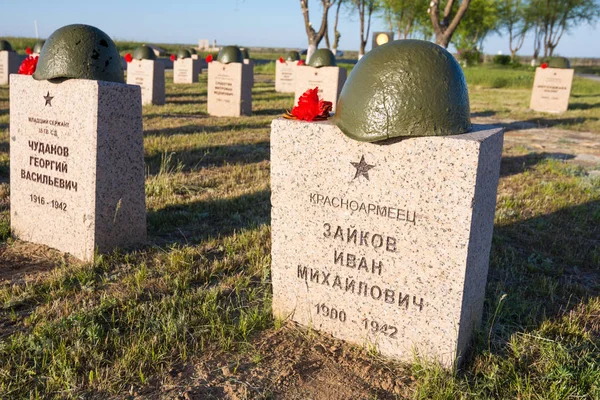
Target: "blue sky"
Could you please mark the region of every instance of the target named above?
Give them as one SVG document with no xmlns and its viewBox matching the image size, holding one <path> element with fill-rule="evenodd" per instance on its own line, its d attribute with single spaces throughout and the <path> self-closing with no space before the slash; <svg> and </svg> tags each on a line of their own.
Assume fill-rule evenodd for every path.
<svg viewBox="0 0 600 400">
<path fill-rule="evenodd" d="M 4 0 L 0 17 L 0 36 L 35 36 L 34 19 L 38 22 L 40 37 L 46 37 L 59 27 L 73 23 L 83 23 L 97 26 L 115 39 L 136 40 L 152 43 L 177 43 L 196 44 L 199 38 L 216 39 L 219 44 L 236 44 L 250 46 L 306 48 L 307 41 L 298 0 L 200 0 L 192 1 L 170 0 L 123 1 L 105 0 L 100 3 L 78 0 L 30 1 Z M 599 28 L 582 26 L 563 38 L 556 50 L 558 54 L 571 57 L 600 57 Z M 357 50 L 359 45 L 359 27 L 357 18 L 344 11 L 341 17 L 339 29 L 341 33 L 340 49 Z M 508 53 L 508 40 L 497 35 L 492 35 L 484 43 L 484 52 L 492 54 L 499 52 Z M 320 1 L 311 0 L 311 19 L 314 25 L 320 24 Z M 374 18 L 374 30 L 385 30 L 385 23 L 379 18 Z M 532 39 L 528 39 L 521 53 L 532 54 Z"/>
</svg>

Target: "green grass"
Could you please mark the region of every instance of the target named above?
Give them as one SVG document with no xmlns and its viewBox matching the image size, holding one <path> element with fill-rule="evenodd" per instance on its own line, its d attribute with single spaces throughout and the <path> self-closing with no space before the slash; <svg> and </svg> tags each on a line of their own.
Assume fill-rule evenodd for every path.
<svg viewBox="0 0 600 400">
<path fill-rule="evenodd" d="M 252 341 L 281 323 L 271 318 L 270 249 L 269 125 L 272 119 L 292 105 L 293 95 L 275 93 L 269 63 L 257 69 L 257 83 L 253 90 L 253 117 L 217 118 L 206 115 L 206 75 L 195 85 L 173 85 L 170 72 L 167 76 L 167 105 L 144 107 L 146 190 L 150 246 L 134 252 L 116 251 L 87 264 L 64 258 L 41 260 L 48 265 L 34 275 L 0 283 L 0 398 L 102 398 L 140 392 L 168 381 L 171 372 L 210 353 L 239 354 L 252 351 Z M 555 399 L 600 398 L 600 181 L 580 168 L 534 154 L 515 146 L 504 151 L 483 323 L 471 351 L 460 370 L 452 373 L 418 360 L 412 367 L 412 391 L 417 399 Z M 508 87 L 494 90 L 495 81 L 503 73 L 492 68 L 467 69 L 474 112 L 490 111 L 495 118 L 543 118 L 556 126 L 600 132 L 598 108 L 575 109 L 557 117 L 527 112 L 530 71 L 508 69 Z M 0 238 L 10 249 L 18 246 L 9 238 L 8 133 L 8 89 L 0 86 Z M 600 85 L 577 80 L 573 92 L 573 102 L 592 105 L 600 94 Z M 567 118 L 584 119 L 573 125 L 564 125 Z"/>
</svg>

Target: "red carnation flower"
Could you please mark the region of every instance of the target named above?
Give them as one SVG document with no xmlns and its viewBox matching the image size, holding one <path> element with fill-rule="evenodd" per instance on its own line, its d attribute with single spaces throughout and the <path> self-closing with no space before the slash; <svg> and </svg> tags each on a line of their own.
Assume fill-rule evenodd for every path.
<svg viewBox="0 0 600 400">
<path fill-rule="evenodd" d="M 208 54 L 205 60 L 206 60 L 207 63 L 211 63 L 213 60 L 213 56 L 212 54 Z"/>
<path fill-rule="evenodd" d="M 24 59 L 19 68 L 18 73 L 19 74 L 28 75 L 32 75 L 35 71 L 37 66 L 38 60 L 38 56 L 34 57 L 30 56 L 25 59 Z"/>
<path fill-rule="evenodd" d="M 294 107 L 291 112 L 292 116 L 300 120 L 310 121 L 327 119 L 332 108 L 332 103 L 328 101 L 320 100 L 318 96 L 318 86 L 313 89 L 309 89 L 299 98 L 298 105 Z"/>
<path fill-rule="evenodd" d="M 305 62 L 303 60 L 299 60 L 297 63 L 298 67 L 299 66 L 305 65 Z"/>
<path fill-rule="evenodd" d="M 127 53 L 124 57 L 125 61 L 128 63 L 132 62 L 133 58 L 131 54 L 129 53 Z"/>
<path fill-rule="evenodd" d="M 31 48 L 30 47 L 26 47 L 25 52 L 27 52 L 25 53 L 29 55 L 33 54 L 33 52 Z"/>
<path fill-rule="evenodd" d="M 170 55 L 170 60 L 173 61 L 175 61 L 176 60 L 176 56 L 173 54 Z"/>
<path fill-rule="evenodd" d="M 282 56 L 281 58 L 280 56 L 279 61 L 281 63 L 285 63 L 285 62 Z"/>
<path fill-rule="evenodd" d="M 549 66 L 548 65 L 547 63 L 543 63 L 542 65 L 541 63 L 541 68 L 544 69 L 545 69 Z"/>
</svg>

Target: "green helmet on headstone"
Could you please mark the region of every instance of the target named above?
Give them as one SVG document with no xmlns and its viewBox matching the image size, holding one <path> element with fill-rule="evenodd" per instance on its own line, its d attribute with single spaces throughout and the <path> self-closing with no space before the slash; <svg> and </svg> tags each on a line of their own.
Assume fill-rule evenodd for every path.
<svg viewBox="0 0 600 400">
<path fill-rule="evenodd" d="M 187 49 L 191 55 L 193 55 L 197 54 L 197 51 L 193 48 L 189 48 Z"/>
<path fill-rule="evenodd" d="M 177 53 L 177 59 L 182 59 L 191 58 L 191 55 L 189 51 L 185 49 L 179 49 Z"/>
<path fill-rule="evenodd" d="M 310 59 L 308 63 L 309 66 L 315 67 L 332 66 L 336 66 L 336 62 L 335 57 L 331 51 L 327 49 L 317 49 L 313 54 Z"/>
<path fill-rule="evenodd" d="M 569 69 L 570 67 L 570 60 L 564 57 L 560 57 L 556 56 L 558 57 L 551 57 L 544 61 L 544 62 L 548 64 L 548 67 L 552 68 Z"/>
<path fill-rule="evenodd" d="M 336 124 L 346 135 L 355 140 L 371 142 L 397 137 L 434 136 L 455 135 L 471 131 L 469 99 L 465 77 L 459 64 L 451 54 L 441 47 L 428 41 L 414 40 L 398 40 L 378 47 L 370 51 L 357 63 L 345 84 L 339 97 L 334 120 Z"/>
<path fill-rule="evenodd" d="M 113 82 L 124 83 L 123 68 L 121 64 L 121 57 L 115 44 L 109 36 L 97 28 L 87 25 L 76 24 L 63 26 L 50 35 L 42 49 L 33 78 L 37 80 L 66 79 L 70 78 L 109 81 Z"/>
<path fill-rule="evenodd" d="M 242 53 L 238 46 L 224 46 L 219 52 L 217 57 L 217 61 L 225 64 L 232 63 L 243 63 L 244 58 Z"/>
<path fill-rule="evenodd" d="M 13 51 L 11 44 L 8 41 L 4 40 L 0 40 L 0 51 Z"/>
<path fill-rule="evenodd" d="M 45 40 L 40 40 L 34 45 L 33 49 L 33 53 L 34 53 L 38 54 L 42 52 L 41 51 L 45 43 Z"/>
<path fill-rule="evenodd" d="M 250 59 L 249 52 L 247 48 L 240 48 L 240 50 L 242 53 L 243 58 L 244 60 L 249 59 Z"/>
<path fill-rule="evenodd" d="M 287 53 L 286 58 L 287 61 L 296 61 L 300 60 L 300 55 L 298 51 L 291 51 Z"/>
<path fill-rule="evenodd" d="M 137 60 L 156 60 L 156 56 L 153 50 L 153 49 L 146 45 L 144 45 L 137 47 L 133 52 L 133 58 Z"/>
</svg>

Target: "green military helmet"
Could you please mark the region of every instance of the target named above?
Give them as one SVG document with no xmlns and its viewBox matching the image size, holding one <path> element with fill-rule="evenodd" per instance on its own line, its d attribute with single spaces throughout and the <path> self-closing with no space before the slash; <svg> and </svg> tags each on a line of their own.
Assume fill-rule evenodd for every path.
<svg viewBox="0 0 600 400">
<path fill-rule="evenodd" d="M 556 56 L 558 57 L 551 57 L 543 61 L 548 64 L 548 67 L 552 68 L 569 69 L 570 67 L 570 60 L 564 57 L 560 57 Z"/>
<path fill-rule="evenodd" d="M 191 55 L 196 55 L 197 53 L 197 51 L 193 48 L 189 48 L 187 49 Z"/>
<path fill-rule="evenodd" d="M 298 51 L 291 51 L 287 53 L 286 58 L 287 61 L 296 61 L 300 60 L 300 55 Z"/>
<path fill-rule="evenodd" d="M 115 44 L 107 34 L 95 27 L 81 24 L 63 26 L 51 34 L 42 48 L 33 78 L 39 80 L 70 79 L 70 78 L 109 81 L 113 82 L 124 83 L 124 75 L 119 52 Z"/>
<path fill-rule="evenodd" d="M 328 49 L 317 49 L 313 54 L 309 60 L 308 65 L 314 67 L 318 67 L 316 68 L 327 66 L 336 66 L 336 62 L 334 54 Z"/>
<path fill-rule="evenodd" d="M 224 46 L 219 52 L 217 57 L 217 61 L 225 64 L 232 63 L 243 63 L 244 58 L 242 52 L 239 47 L 235 46 Z"/>
<path fill-rule="evenodd" d="M 438 136 L 462 134 L 471 130 L 469 98 L 465 79 L 461 67 L 452 55 L 441 47 L 428 41 L 414 40 L 398 40 L 377 47 L 365 55 L 355 66 L 344 86 L 338 100 L 334 121 L 344 134 L 355 140 L 371 142 L 397 137 Z"/>
<path fill-rule="evenodd" d="M 13 51 L 12 47 L 10 43 L 11 42 L 9 42 L 5 40 L 0 40 L 0 51 Z"/>
<path fill-rule="evenodd" d="M 177 53 L 177 59 L 182 59 L 191 58 L 191 55 L 189 51 L 185 49 L 179 49 Z"/>
<path fill-rule="evenodd" d="M 146 45 L 144 45 L 137 47 L 133 52 L 133 58 L 137 60 L 156 60 L 156 55 L 153 50 L 153 49 Z"/>
<path fill-rule="evenodd" d="M 244 60 L 249 59 L 250 59 L 249 52 L 247 48 L 240 48 L 240 50 L 242 53 L 243 58 Z"/>
<path fill-rule="evenodd" d="M 33 49 L 33 53 L 34 53 L 38 54 L 42 52 L 41 51 L 45 43 L 45 40 L 40 40 L 34 45 Z"/>
</svg>

